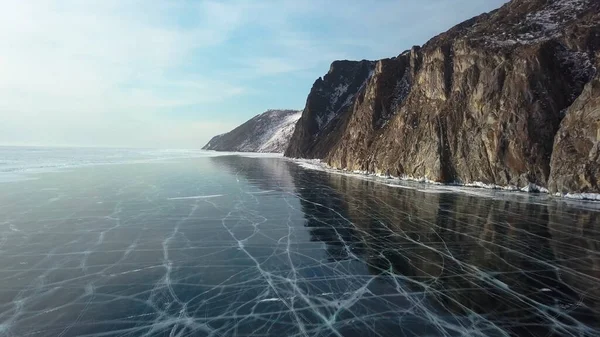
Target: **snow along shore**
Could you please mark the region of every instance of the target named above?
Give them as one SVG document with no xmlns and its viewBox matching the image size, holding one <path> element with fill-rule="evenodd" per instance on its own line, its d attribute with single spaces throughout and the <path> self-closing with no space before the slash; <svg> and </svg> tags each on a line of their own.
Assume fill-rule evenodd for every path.
<svg viewBox="0 0 600 337">
<path fill-rule="evenodd" d="M 334 168 L 318 159 L 308 159 L 288 158 L 303 168 L 314 170 L 322 171 L 354 177 L 365 178 L 393 187 L 416 189 L 422 192 L 434 193 L 453 192 L 461 192 L 481 196 L 491 196 L 490 194 L 484 193 L 478 193 L 477 189 L 493 190 L 511 192 L 519 192 L 539 195 L 544 196 L 553 196 L 571 200 L 588 201 L 600 201 L 600 194 L 592 193 L 558 193 L 552 194 L 545 188 L 532 183 L 527 186 L 520 188 L 512 185 L 504 186 L 480 182 L 462 183 L 442 183 L 430 180 L 426 178 L 407 176 L 397 177 L 371 173 L 357 170 L 352 171 Z M 424 189 L 419 189 L 418 186 L 404 185 L 399 185 L 403 182 L 407 182 L 427 184 Z"/>
</svg>

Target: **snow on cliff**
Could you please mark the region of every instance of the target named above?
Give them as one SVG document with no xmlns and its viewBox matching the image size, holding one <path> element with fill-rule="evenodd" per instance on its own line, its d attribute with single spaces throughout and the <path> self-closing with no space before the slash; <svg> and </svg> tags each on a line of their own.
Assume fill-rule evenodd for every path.
<svg viewBox="0 0 600 337">
<path fill-rule="evenodd" d="M 226 151 L 249 152 L 266 152 L 279 153 L 284 152 L 293 133 L 296 123 L 302 115 L 302 111 L 294 110 L 269 110 L 256 116 L 229 132 L 214 137 L 202 148 L 206 150 Z"/>
<path fill-rule="evenodd" d="M 272 128 L 273 133 L 268 133 L 268 135 L 271 135 L 266 142 L 263 143 L 259 148 L 257 152 L 271 152 L 273 153 L 284 152 L 294 131 L 296 123 L 300 118 L 302 114 L 301 110 L 294 113 L 290 114 L 283 118 L 281 123 L 279 123 Z"/>
</svg>

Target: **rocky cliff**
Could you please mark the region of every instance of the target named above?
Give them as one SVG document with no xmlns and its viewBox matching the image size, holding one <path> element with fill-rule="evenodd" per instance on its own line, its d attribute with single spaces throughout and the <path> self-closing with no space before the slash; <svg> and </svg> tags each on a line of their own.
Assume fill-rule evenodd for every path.
<svg viewBox="0 0 600 337">
<path fill-rule="evenodd" d="M 375 62 L 362 60 L 364 61 L 334 61 L 331 66 L 329 72 L 323 77 L 316 80 L 312 88 L 301 118 L 297 124 L 293 136 L 294 140 L 286 150 L 286 155 L 296 157 L 323 158 L 332 150 L 331 146 L 338 143 L 346 130 L 348 116 L 358 93 L 364 90 L 368 79 L 372 77 Z"/>
<path fill-rule="evenodd" d="M 256 116 L 229 132 L 224 134 L 213 137 L 202 149 L 208 150 L 225 151 L 250 152 L 263 152 L 282 153 L 287 148 L 296 124 L 301 115 L 301 111 L 295 110 L 269 110 Z"/>
<path fill-rule="evenodd" d="M 333 167 L 397 176 L 421 177 L 440 182 L 482 183 L 523 187 L 532 183 L 559 192 L 600 192 L 600 161 L 599 157 L 600 127 L 600 81 L 595 69 L 600 65 L 600 0 L 513 0 L 497 10 L 471 19 L 432 39 L 421 47 L 415 47 L 395 57 L 374 62 L 335 61 L 328 74 L 315 82 L 307 100 L 306 107 L 286 151 L 287 156 L 323 159 Z M 343 105 L 333 106 L 331 102 L 339 100 L 336 88 L 344 88 L 351 81 Z"/>
</svg>

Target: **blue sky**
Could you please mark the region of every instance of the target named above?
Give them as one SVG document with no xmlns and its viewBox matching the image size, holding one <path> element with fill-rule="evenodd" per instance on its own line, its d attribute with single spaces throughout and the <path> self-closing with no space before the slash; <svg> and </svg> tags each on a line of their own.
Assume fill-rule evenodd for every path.
<svg viewBox="0 0 600 337">
<path fill-rule="evenodd" d="M 470 17 L 499 7 L 505 0 L 449 0 L 307 1 L 243 0 L 218 1 L 164 0 L 41 0 L 37 1 L 0 0 L 0 145 L 25 145 L 118 146 L 176 148 L 199 148 L 214 134 L 225 132 L 251 117 L 270 108 L 302 108 L 313 81 L 326 72 L 334 59 L 375 59 L 394 56 L 416 44 L 422 44 L 433 36 Z"/>
</svg>

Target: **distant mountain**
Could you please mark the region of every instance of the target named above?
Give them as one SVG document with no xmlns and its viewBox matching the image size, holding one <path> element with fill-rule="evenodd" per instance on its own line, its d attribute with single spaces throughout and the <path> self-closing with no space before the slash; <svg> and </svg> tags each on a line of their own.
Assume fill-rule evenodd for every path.
<svg viewBox="0 0 600 337">
<path fill-rule="evenodd" d="M 203 148 L 204 150 L 247 152 L 260 152 L 283 153 L 288 145 L 296 124 L 302 113 L 300 110 L 269 110 L 254 117 L 230 132 L 213 137 Z"/>
<path fill-rule="evenodd" d="M 553 193 L 600 193 L 600 71 L 600 0 L 513 0 L 498 9 L 468 20 L 433 38 L 421 47 L 416 46 L 394 57 L 375 61 L 334 61 L 327 75 L 315 81 L 285 155 L 296 158 L 317 158 L 336 168 L 403 177 L 423 178 L 439 182 L 480 183 L 528 189 L 533 184 L 546 188 Z"/>
</svg>

